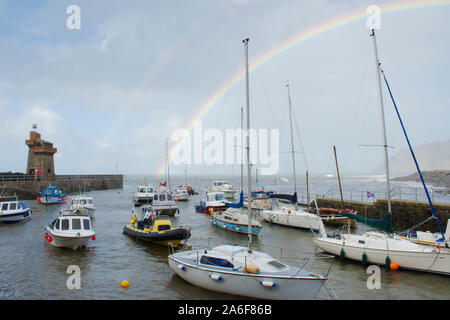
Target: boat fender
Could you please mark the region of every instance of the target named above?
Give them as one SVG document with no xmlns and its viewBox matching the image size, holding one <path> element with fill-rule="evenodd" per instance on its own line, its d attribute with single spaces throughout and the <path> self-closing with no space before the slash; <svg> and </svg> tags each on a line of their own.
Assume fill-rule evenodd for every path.
<svg viewBox="0 0 450 320">
<path fill-rule="evenodd" d="M 387 256 L 386 259 L 386 267 L 389 271 L 390 267 L 391 261 L 389 256 Z"/>
<path fill-rule="evenodd" d="M 341 262 L 344 260 L 345 256 L 345 252 L 343 248 L 342 248 L 340 252 L 340 253 L 339 257 Z"/>
<path fill-rule="evenodd" d="M 367 264 L 367 254 L 364 252 L 362 256 L 362 264 L 365 265 Z"/>
<path fill-rule="evenodd" d="M 180 264 L 180 265 L 177 266 L 179 270 L 186 270 L 186 267 L 185 266 Z"/>
<path fill-rule="evenodd" d="M 261 281 L 260 284 L 261 286 L 266 287 L 274 287 L 276 286 L 275 282 L 271 281 Z"/>
<path fill-rule="evenodd" d="M 246 264 L 243 269 L 245 271 L 249 273 L 258 274 L 260 271 L 259 267 L 255 265 L 250 264 Z"/>
<path fill-rule="evenodd" d="M 214 280 L 219 281 L 223 279 L 222 276 L 221 276 L 218 274 L 212 274 L 211 273 L 210 278 Z"/>
</svg>

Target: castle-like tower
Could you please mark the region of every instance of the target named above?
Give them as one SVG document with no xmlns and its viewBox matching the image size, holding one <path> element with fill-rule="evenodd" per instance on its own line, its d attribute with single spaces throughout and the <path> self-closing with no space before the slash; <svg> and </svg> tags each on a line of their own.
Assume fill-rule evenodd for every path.
<svg viewBox="0 0 450 320">
<path fill-rule="evenodd" d="M 53 144 L 41 139 L 41 135 L 35 131 L 30 131 L 30 139 L 25 141 L 26 144 L 29 148 L 27 168 L 27 174 L 36 176 L 34 178 L 46 181 L 51 181 L 55 180 L 54 160 L 53 156 L 57 151 L 57 149 L 53 147 Z"/>
</svg>

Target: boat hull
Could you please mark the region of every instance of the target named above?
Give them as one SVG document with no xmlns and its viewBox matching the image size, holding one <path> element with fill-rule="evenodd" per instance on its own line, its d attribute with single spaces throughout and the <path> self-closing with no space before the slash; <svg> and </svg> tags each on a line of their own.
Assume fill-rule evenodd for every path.
<svg viewBox="0 0 450 320">
<path fill-rule="evenodd" d="M 248 225 L 233 223 L 232 223 L 215 218 L 217 217 L 212 216 L 212 223 L 218 227 L 224 230 L 236 232 L 241 233 L 248 234 Z M 252 226 L 251 229 L 251 234 L 254 236 L 258 236 L 262 228 L 262 226 Z"/>
<path fill-rule="evenodd" d="M 153 208 L 157 214 L 161 215 L 165 215 L 174 216 L 178 211 L 179 213 L 179 209 L 178 207 L 160 206 L 155 206 L 154 204 Z"/>
<path fill-rule="evenodd" d="M 450 275 L 450 252 L 444 249 L 415 251 L 407 250 L 388 250 L 384 248 L 366 248 L 362 246 L 344 244 L 344 241 L 336 240 L 336 241 L 320 237 L 314 239 L 314 244 L 319 248 L 326 252 L 337 256 L 341 256 L 341 250 L 344 249 L 344 257 L 356 261 L 363 262 L 363 255 L 365 252 L 367 264 L 386 265 L 387 256 L 391 262 L 396 262 L 400 268 L 405 269 Z"/>
<path fill-rule="evenodd" d="M 314 299 L 324 284 L 325 279 L 287 277 L 267 276 L 259 274 L 243 273 L 235 273 L 227 272 L 216 269 L 210 269 L 197 265 L 192 265 L 184 263 L 174 257 L 174 255 L 170 255 L 168 259 L 169 267 L 180 277 L 186 281 L 196 286 L 212 291 L 260 299 L 285 300 Z M 267 287 L 260 284 L 263 282 L 274 282 L 276 285 L 272 287 Z M 213 279 L 219 277 L 220 280 Z M 182 271 L 180 266 L 183 266 Z"/>
<path fill-rule="evenodd" d="M 161 232 L 156 231 L 154 232 L 150 232 L 127 225 L 123 228 L 123 232 L 128 235 L 139 239 L 143 241 L 149 242 L 164 246 L 169 246 L 178 247 L 181 243 L 181 241 L 188 239 L 190 236 L 190 231 L 184 228 L 178 228 Z"/>
<path fill-rule="evenodd" d="M 308 230 L 318 231 L 320 227 L 319 221 L 319 217 L 317 215 L 306 213 L 297 214 L 293 212 L 289 214 L 289 211 L 285 212 L 261 211 L 260 214 L 263 219 L 268 222 L 281 225 L 303 229 Z"/>
<path fill-rule="evenodd" d="M 42 204 L 50 204 L 65 203 L 68 198 L 68 196 L 63 197 L 45 196 L 41 196 L 38 201 Z"/>
<path fill-rule="evenodd" d="M 31 209 L 28 208 L 28 209 L 18 212 L 9 214 L 0 214 L 0 224 L 6 224 L 15 223 L 26 220 L 26 219 L 30 217 L 31 213 Z"/>
</svg>

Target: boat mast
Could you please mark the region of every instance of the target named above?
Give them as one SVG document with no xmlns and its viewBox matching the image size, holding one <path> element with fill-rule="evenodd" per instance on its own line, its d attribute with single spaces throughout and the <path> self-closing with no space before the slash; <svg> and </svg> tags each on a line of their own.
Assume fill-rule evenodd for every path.
<svg viewBox="0 0 450 320">
<path fill-rule="evenodd" d="M 338 181 L 340 194 L 342 209 L 343 210 L 345 209 L 343 197 L 342 188 L 341 183 L 339 170 L 337 158 L 336 152 L 336 148 L 334 144 L 333 146 L 334 153 L 336 168 Z"/>
<path fill-rule="evenodd" d="M 390 181 L 389 166 L 388 149 L 385 120 L 383 100 L 381 82 L 380 60 L 379 62 L 375 33 L 373 28 L 371 35 L 373 38 L 374 49 L 375 59 L 377 74 L 378 86 L 379 96 L 379 100 L 381 113 L 381 117 L 383 133 L 384 151 L 385 161 L 386 181 L 387 179 L 386 185 L 386 189 L 388 205 L 388 214 L 391 215 L 391 202 Z"/>
<path fill-rule="evenodd" d="M 292 108 L 290 94 L 290 90 L 289 83 L 286 85 L 288 92 L 289 115 L 290 121 L 290 125 L 291 143 L 293 172 L 294 190 L 295 194 L 297 191 L 296 177 L 295 162 L 295 155 L 293 138 L 293 134 L 292 117 Z M 295 203 L 295 210 L 297 210 L 297 203 Z"/>
<path fill-rule="evenodd" d="M 166 156 L 167 172 L 167 179 L 169 192 L 171 190 L 170 187 L 170 174 L 169 167 L 168 150 L 168 142 L 166 137 Z"/>
<path fill-rule="evenodd" d="M 243 150 L 244 144 L 244 109 L 245 108 L 241 107 L 241 149 L 240 147 L 241 153 L 241 189 L 240 187 L 241 192 L 243 192 L 244 184 L 243 180 L 244 162 L 244 154 Z"/>
<path fill-rule="evenodd" d="M 246 136 L 246 151 L 247 155 L 246 157 L 248 188 L 247 187 L 248 197 L 247 195 L 248 203 L 248 253 L 252 253 L 252 241 L 251 228 L 252 224 L 251 219 L 252 212 L 251 211 L 251 203 L 252 205 L 251 198 L 252 194 L 251 193 L 251 178 L 250 155 L 250 123 L 249 100 L 249 82 L 248 59 L 248 46 L 249 38 L 243 40 L 244 45 L 245 65 L 246 92 L 246 125 L 247 129 Z"/>
</svg>

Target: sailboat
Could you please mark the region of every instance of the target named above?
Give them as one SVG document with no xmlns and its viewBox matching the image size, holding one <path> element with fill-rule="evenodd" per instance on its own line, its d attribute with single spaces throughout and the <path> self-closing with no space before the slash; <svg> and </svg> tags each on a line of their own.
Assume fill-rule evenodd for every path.
<svg viewBox="0 0 450 320">
<path fill-rule="evenodd" d="M 252 234 L 248 232 L 248 246 L 221 245 L 208 249 L 191 250 L 174 253 L 168 256 L 168 262 L 171 269 L 179 276 L 192 284 L 209 290 L 259 299 L 312 299 L 317 295 L 327 279 L 325 276 L 314 274 L 300 268 L 287 265 L 263 252 L 252 250 Z M 246 114 L 247 130 L 250 128 L 249 107 L 248 52 L 248 39 L 244 39 L 246 90 Z M 246 140 L 248 191 L 248 195 L 251 200 L 251 174 L 249 161 L 250 151 L 249 135 L 248 130 Z M 249 218 L 248 230 L 251 230 L 251 201 L 249 202 L 248 214 Z"/>
<path fill-rule="evenodd" d="M 353 260 L 360 261 L 364 264 L 368 263 L 384 265 L 389 268 L 392 262 L 396 263 L 398 267 L 412 270 L 450 275 L 450 253 L 447 248 L 442 248 L 420 245 L 404 239 L 393 233 L 392 226 L 392 222 L 389 167 L 384 109 L 382 96 L 381 77 L 381 64 L 379 61 L 374 29 L 372 31 L 371 36 L 373 40 L 378 83 L 378 91 L 381 115 L 383 133 L 386 182 L 386 191 L 388 203 L 388 214 L 382 219 L 369 219 L 343 212 L 342 214 L 353 218 L 368 225 L 376 228 L 381 231 L 371 231 L 360 234 L 338 234 L 328 235 L 323 227 L 321 228 L 320 235 L 313 240 L 316 246 L 326 252 L 342 258 L 347 258 Z M 420 171 L 416 160 L 417 169 Z M 433 209 L 431 201 L 430 204 Z M 406 131 L 404 131 L 406 137 Z M 409 145 L 409 139 L 407 139 Z M 425 191 L 426 187 L 424 183 Z"/>
<path fill-rule="evenodd" d="M 294 191 L 295 199 L 293 199 L 294 208 L 285 206 L 271 209 L 272 210 L 264 210 L 260 211 L 260 214 L 263 219 L 268 222 L 286 226 L 295 227 L 308 230 L 319 231 L 321 218 L 317 215 L 298 208 L 296 196 L 297 192 L 295 162 L 295 155 L 293 139 L 292 116 L 292 107 L 289 89 L 289 84 L 287 84 L 289 109 L 290 123 L 291 141 L 292 165 L 293 171 Z M 271 195 L 272 198 L 276 198 L 276 195 Z"/>
<path fill-rule="evenodd" d="M 173 216 L 180 213 L 179 207 L 175 202 L 171 189 L 170 184 L 170 177 L 169 166 L 167 138 L 166 140 L 166 150 L 165 163 L 168 181 L 168 188 L 165 180 L 164 184 L 160 184 L 160 188 L 155 190 L 153 200 L 151 206 L 156 212 L 158 214 L 167 214 Z"/>
</svg>

